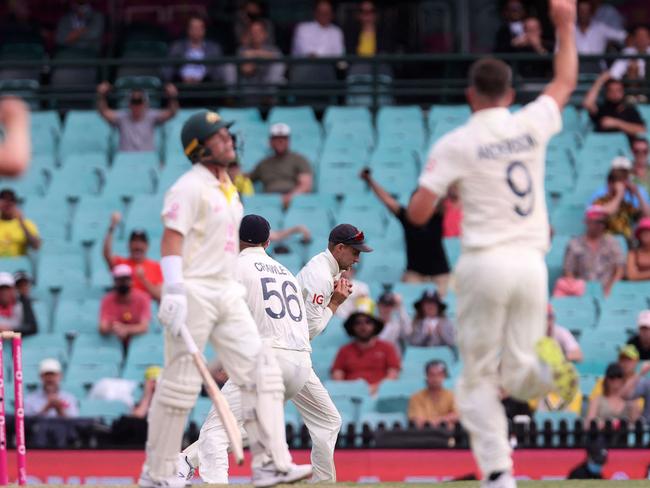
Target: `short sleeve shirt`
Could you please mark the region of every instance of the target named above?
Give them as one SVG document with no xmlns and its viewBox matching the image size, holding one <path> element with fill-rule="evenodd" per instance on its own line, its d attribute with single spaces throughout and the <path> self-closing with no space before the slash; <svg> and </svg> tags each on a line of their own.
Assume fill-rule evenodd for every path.
<svg viewBox="0 0 650 488">
<path fill-rule="evenodd" d="M 101 302 L 100 315 L 101 322 L 117 322 L 132 325 L 148 322 L 151 318 L 151 303 L 149 295 L 142 291 L 133 289 L 129 301 L 125 303 L 119 301 L 116 292 L 112 291 L 105 295 Z"/>
<path fill-rule="evenodd" d="M 354 342 L 344 346 L 339 350 L 332 367 L 332 371 L 337 370 L 343 371 L 345 380 L 363 379 L 370 384 L 377 384 L 386 378 L 389 369 L 400 369 L 400 361 L 399 356 L 395 348 L 391 343 L 377 339 L 372 347 L 366 349 L 362 349 Z"/>
<path fill-rule="evenodd" d="M 575 351 L 579 349 L 579 345 L 571 332 L 567 329 L 556 324 L 554 328 L 553 338 L 558 342 L 565 356 L 571 352 Z"/>
<path fill-rule="evenodd" d="M 25 415 L 28 416 L 32 416 L 41 415 L 45 417 L 57 417 L 58 415 L 56 410 L 52 408 L 41 414 L 41 412 L 48 402 L 47 394 L 41 389 L 37 390 L 37 391 L 27 394 L 24 401 Z M 72 394 L 64 391 L 60 391 L 56 396 L 66 404 L 65 412 L 65 416 L 70 418 L 79 416 L 77 400 Z"/>
<path fill-rule="evenodd" d="M 442 390 L 438 396 L 434 399 L 426 388 L 412 395 L 409 401 L 408 410 L 408 419 L 420 418 L 432 423 L 438 420 L 439 418 L 457 412 L 453 393 L 448 390 Z"/>
<path fill-rule="evenodd" d="M 184 235 L 182 255 L 184 278 L 194 280 L 219 279 L 234 280 L 237 258 L 239 251 L 239 227 L 243 214 L 243 208 L 235 186 L 229 181 L 221 182 L 206 168 L 201 164 L 196 164 L 182 176 L 166 193 L 162 213 L 163 226 Z"/>
<path fill-rule="evenodd" d="M 292 191 L 296 186 L 298 179 L 298 175 L 307 173 L 311 174 L 312 170 L 307 160 L 299 154 L 293 152 L 289 152 L 282 156 L 271 156 L 264 159 L 258 164 L 250 175 L 252 182 L 261 181 L 265 193 L 286 193 Z"/>
<path fill-rule="evenodd" d="M 144 114 L 142 119 L 137 121 L 132 118 L 129 110 L 123 110 L 118 112 L 116 124 L 119 134 L 119 151 L 154 151 L 155 147 L 154 142 L 154 138 L 155 128 L 158 124 L 158 119 L 161 111 L 153 109 L 148 109 Z"/>
<path fill-rule="evenodd" d="M 160 264 L 156 261 L 148 259 L 141 263 L 137 263 L 130 259 L 125 257 L 115 256 L 112 261 L 112 265 L 115 266 L 121 264 L 126 264 L 132 269 L 133 275 L 133 288 L 146 292 L 147 290 L 135 271 L 137 267 L 142 266 L 146 280 L 155 285 L 161 285 L 163 282 L 163 278 Z"/>
<path fill-rule="evenodd" d="M 594 249 L 588 245 L 585 236 L 576 237 L 569 242 L 565 255 L 564 262 L 564 272 L 572 274 L 575 278 L 589 281 L 599 281 L 604 284 L 611 278 L 616 268 L 624 265 L 625 259 L 623 252 L 617 240 L 613 237 L 609 235 L 604 235 L 597 249 Z"/>
<path fill-rule="evenodd" d="M 604 103 L 598 107 L 598 110 L 591 118 L 595 125 L 595 130 L 598 132 L 619 132 L 619 129 L 606 129 L 601 127 L 600 123 L 603 117 L 611 117 L 622 120 L 629 123 L 640 124 L 645 124 L 645 123 L 638 110 L 632 105 L 625 103 L 615 105 L 610 103 Z"/>
<path fill-rule="evenodd" d="M 418 184 L 439 196 L 444 195 L 450 185 L 457 183 L 463 208 L 462 245 L 464 249 L 478 250 L 505 244 L 523 245 L 545 252 L 549 245 L 549 226 L 545 200 L 544 179 L 546 148 L 549 139 L 561 130 L 562 120 L 558 105 L 551 97 L 544 95 L 512 114 L 507 108 L 494 108 L 475 112 L 466 124 L 444 136 L 433 146 Z"/>
<path fill-rule="evenodd" d="M 0 220 L 0 257 L 15 257 L 27 254 L 27 237 L 20 224 L 18 219 L 13 219 L 9 220 Z M 38 236 L 38 230 L 35 224 L 30 219 L 24 219 L 25 225 L 31 234 Z"/>
<path fill-rule="evenodd" d="M 434 276 L 449 273 L 449 267 L 442 242 L 443 224 L 443 216 L 441 212 L 436 212 L 426 224 L 422 226 L 414 226 L 407 218 L 405 207 L 400 207 L 396 215 L 403 227 L 405 239 L 407 255 L 407 270 L 413 271 L 426 276 Z"/>
</svg>

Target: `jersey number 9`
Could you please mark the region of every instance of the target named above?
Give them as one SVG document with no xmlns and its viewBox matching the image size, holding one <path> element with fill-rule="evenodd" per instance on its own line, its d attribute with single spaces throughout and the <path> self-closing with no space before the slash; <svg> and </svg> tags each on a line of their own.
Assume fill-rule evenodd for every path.
<svg viewBox="0 0 650 488">
<path fill-rule="evenodd" d="M 522 162 L 514 161 L 509 164 L 506 171 L 508 185 L 511 190 L 518 198 L 518 202 L 514 205 L 513 209 L 519 216 L 526 217 L 533 211 L 534 205 L 534 191 L 532 179 L 529 170 Z"/>
<path fill-rule="evenodd" d="M 270 303 L 265 309 L 266 314 L 273 319 L 283 319 L 287 313 L 291 319 L 296 322 L 300 322 L 303 318 L 303 313 L 297 293 L 299 293 L 295 285 L 290 281 L 284 281 L 280 287 L 280 291 L 272 289 L 269 285 L 277 283 L 274 278 L 261 278 L 262 291 L 265 302 L 269 302 L 271 299 L 275 299 L 280 306 L 278 311 L 274 311 Z M 292 310 L 292 302 L 295 302 L 294 308 L 298 310 Z"/>
</svg>

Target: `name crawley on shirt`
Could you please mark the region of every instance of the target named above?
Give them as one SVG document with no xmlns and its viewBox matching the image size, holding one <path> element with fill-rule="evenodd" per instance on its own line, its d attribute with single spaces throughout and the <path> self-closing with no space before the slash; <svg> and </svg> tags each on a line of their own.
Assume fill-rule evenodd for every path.
<svg viewBox="0 0 650 488">
<path fill-rule="evenodd" d="M 267 272 L 273 274 L 285 276 L 289 274 L 285 267 L 280 266 L 272 265 L 260 262 L 256 262 L 254 265 L 257 271 L 262 272 Z"/>
<path fill-rule="evenodd" d="M 533 136 L 529 134 L 523 134 L 523 135 L 494 143 L 481 146 L 478 149 L 478 155 L 479 159 L 498 159 L 505 155 L 527 151 L 537 147 L 537 143 Z"/>
</svg>

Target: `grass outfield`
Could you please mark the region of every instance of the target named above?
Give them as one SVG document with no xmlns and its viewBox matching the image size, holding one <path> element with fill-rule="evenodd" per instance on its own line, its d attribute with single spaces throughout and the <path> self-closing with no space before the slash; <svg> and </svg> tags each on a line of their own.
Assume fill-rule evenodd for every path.
<svg viewBox="0 0 650 488">
<path fill-rule="evenodd" d="M 517 483 L 518 488 L 630 488 L 650 488 L 650 480 L 598 481 L 600 480 L 590 480 L 570 481 L 521 481 Z M 345 488 L 355 487 L 366 488 L 430 488 L 435 485 L 448 486 L 452 488 L 478 488 L 481 484 L 477 481 L 464 481 L 460 482 L 450 482 L 434 484 L 408 483 L 340 483 L 329 485 L 334 488 L 340 487 Z M 138 488 L 137 485 L 88 485 L 94 488 L 114 488 L 117 486 L 120 488 Z M 80 485 L 53 485 L 30 485 L 30 487 L 65 488 L 79 488 Z M 313 488 L 314 484 L 298 484 L 293 486 L 305 488 L 311 487 Z M 214 486 L 224 487 L 228 485 L 213 485 L 199 484 L 195 486 L 207 487 Z M 249 488 L 253 485 L 229 485 L 245 488 Z M 288 485 L 278 485 L 281 486 L 290 486 Z"/>
</svg>

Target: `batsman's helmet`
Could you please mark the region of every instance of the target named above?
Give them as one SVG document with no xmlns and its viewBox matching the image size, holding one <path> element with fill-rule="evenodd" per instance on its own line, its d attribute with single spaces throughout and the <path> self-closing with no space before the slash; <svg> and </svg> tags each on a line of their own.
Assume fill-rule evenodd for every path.
<svg viewBox="0 0 650 488">
<path fill-rule="evenodd" d="M 184 152 L 191 162 L 195 163 L 200 160 L 203 156 L 208 155 L 206 152 L 205 141 L 213 135 L 223 128 L 229 128 L 235 122 L 224 121 L 217 112 L 207 110 L 203 110 L 192 115 L 183 125 L 181 132 L 181 140 Z"/>
</svg>

